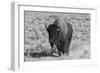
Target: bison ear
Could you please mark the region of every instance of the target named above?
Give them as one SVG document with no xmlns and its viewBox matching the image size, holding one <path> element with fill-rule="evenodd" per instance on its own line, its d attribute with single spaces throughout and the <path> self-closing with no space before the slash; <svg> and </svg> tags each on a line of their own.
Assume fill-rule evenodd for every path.
<svg viewBox="0 0 100 73">
<path fill-rule="evenodd" d="M 47 24 L 46 23 L 45 28 L 47 28 Z"/>
</svg>

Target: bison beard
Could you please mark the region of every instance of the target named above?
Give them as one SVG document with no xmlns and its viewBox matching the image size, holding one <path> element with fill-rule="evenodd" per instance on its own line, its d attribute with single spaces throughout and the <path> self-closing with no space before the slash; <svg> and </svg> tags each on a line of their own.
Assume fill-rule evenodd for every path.
<svg viewBox="0 0 100 73">
<path fill-rule="evenodd" d="M 62 52 L 62 54 L 67 53 L 69 56 L 69 48 L 71 41 L 73 31 L 72 26 L 72 25 L 68 23 L 68 24 L 65 25 L 69 28 L 68 29 L 67 35 L 62 34 L 66 32 L 63 32 L 61 27 L 59 26 L 58 25 L 59 21 L 60 20 L 56 19 L 53 24 L 49 25 L 47 29 L 49 36 L 49 41 L 52 49 L 53 48 L 55 44 L 58 50 L 59 56 L 60 56 Z"/>
</svg>

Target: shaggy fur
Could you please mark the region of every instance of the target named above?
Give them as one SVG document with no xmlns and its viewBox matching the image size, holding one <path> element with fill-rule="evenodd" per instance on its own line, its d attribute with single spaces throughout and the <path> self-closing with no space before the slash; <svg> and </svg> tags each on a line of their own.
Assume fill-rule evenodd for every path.
<svg viewBox="0 0 100 73">
<path fill-rule="evenodd" d="M 72 36 L 73 30 L 72 25 L 64 21 L 64 19 L 56 19 L 53 24 L 49 25 L 49 28 L 48 26 L 47 30 L 49 34 L 49 42 L 50 42 L 52 49 L 54 47 L 54 43 L 55 44 L 59 52 L 59 56 L 60 56 L 62 52 L 64 54 L 65 53 L 69 54 L 69 48 Z"/>
</svg>

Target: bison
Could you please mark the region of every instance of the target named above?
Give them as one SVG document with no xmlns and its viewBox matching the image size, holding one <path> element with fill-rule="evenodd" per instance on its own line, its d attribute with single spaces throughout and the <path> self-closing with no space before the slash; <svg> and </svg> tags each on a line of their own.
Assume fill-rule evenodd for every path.
<svg viewBox="0 0 100 73">
<path fill-rule="evenodd" d="M 47 31 L 49 35 L 49 41 L 52 48 L 53 48 L 55 44 L 58 50 L 59 56 L 61 56 L 61 54 L 67 53 L 68 56 L 69 54 L 69 47 L 71 42 L 73 30 L 72 25 L 65 20 L 60 18 L 61 19 L 55 19 L 54 23 L 49 25 L 47 28 Z"/>
</svg>

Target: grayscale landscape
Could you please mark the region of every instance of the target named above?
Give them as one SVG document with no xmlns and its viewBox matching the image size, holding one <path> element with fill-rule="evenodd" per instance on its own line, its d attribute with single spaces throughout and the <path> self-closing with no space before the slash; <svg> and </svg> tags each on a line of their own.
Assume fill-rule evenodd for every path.
<svg viewBox="0 0 100 73">
<path fill-rule="evenodd" d="M 90 14 L 86 13 L 69 13 L 65 12 L 67 13 L 57 12 L 44 12 L 40 11 L 42 12 L 32 11 L 24 11 L 24 60 L 25 62 L 34 61 L 38 61 L 55 60 L 68 60 L 72 59 L 70 60 L 77 59 L 89 59 L 91 57 L 90 52 L 91 48 L 90 50 L 90 27 L 91 19 Z M 58 50 L 54 48 L 51 48 L 51 46 L 49 42 L 49 38 L 48 40 L 49 35 L 45 27 L 45 25 L 50 26 L 48 25 L 53 24 L 54 20 L 58 18 L 62 18 L 66 20 L 66 21 L 72 25 L 73 29 L 73 31 L 71 43 L 69 49 L 69 55 L 65 54 L 67 53 L 60 55 L 62 56 L 58 56 L 57 51 L 58 53 Z M 52 53 L 53 50 L 56 53 Z M 52 54 L 53 56 L 50 55 Z"/>
</svg>

